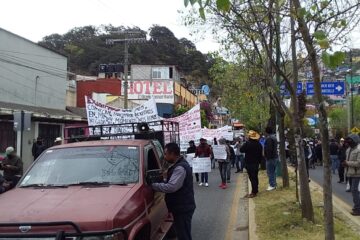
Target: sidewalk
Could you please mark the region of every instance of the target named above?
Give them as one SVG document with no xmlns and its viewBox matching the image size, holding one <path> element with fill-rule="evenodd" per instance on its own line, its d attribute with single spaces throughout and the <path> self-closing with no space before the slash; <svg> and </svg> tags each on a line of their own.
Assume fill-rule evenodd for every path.
<svg viewBox="0 0 360 240">
<path fill-rule="evenodd" d="M 324 239 L 323 212 L 323 208 L 322 187 L 312 182 L 310 185 L 312 193 L 312 197 L 315 219 L 315 223 L 304 221 L 301 215 L 301 209 L 298 202 L 296 202 L 295 191 L 295 187 L 293 179 L 293 169 L 289 169 L 289 173 L 291 181 L 290 188 L 285 189 L 281 187 L 281 178 L 277 179 L 279 187 L 274 191 L 268 192 L 266 189 L 268 180 L 265 172 L 259 171 L 259 192 L 257 197 L 249 200 L 249 240 L 286 240 L 290 239 L 297 240 L 313 240 Z M 349 213 L 351 207 L 338 198 L 334 196 L 334 218 L 336 239 L 342 239 L 355 240 L 360 239 L 360 218 L 351 216 Z"/>
</svg>

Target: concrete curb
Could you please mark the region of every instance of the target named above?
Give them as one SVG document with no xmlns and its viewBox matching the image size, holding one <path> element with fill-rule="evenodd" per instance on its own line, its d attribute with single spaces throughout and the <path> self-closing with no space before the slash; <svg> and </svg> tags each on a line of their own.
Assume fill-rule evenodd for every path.
<svg viewBox="0 0 360 240">
<path fill-rule="evenodd" d="M 239 189 L 238 196 L 236 196 L 238 202 L 237 209 L 235 209 L 236 213 L 236 217 L 234 222 L 229 226 L 229 231 L 231 231 L 231 234 L 229 234 L 229 238 L 225 240 L 249 240 L 249 203 L 248 199 L 243 197 L 248 193 L 248 178 L 246 173 L 241 173 L 239 177 L 240 185 L 239 183 L 236 187 L 240 188 Z"/>
<path fill-rule="evenodd" d="M 256 227 L 257 227 L 255 219 L 255 206 L 254 199 L 250 198 L 249 201 L 249 239 L 252 240 L 258 240 L 258 237 L 256 233 Z M 248 189 L 251 189 L 251 184 L 249 180 L 248 183 Z"/>
</svg>

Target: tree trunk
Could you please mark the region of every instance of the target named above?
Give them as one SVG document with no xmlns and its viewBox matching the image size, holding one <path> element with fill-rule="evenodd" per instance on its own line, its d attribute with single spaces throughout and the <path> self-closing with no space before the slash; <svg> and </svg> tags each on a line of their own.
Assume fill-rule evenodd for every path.
<svg viewBox="0 0 360 240">
<path fill-rule="evenodd" d="M 303 124 L 302 120 L 299 115 L 299 109 L 297 95 L 298 71 L 297 59 L 296 50 L 296 42 L 294 26 L 295 25 L 293 17 L 291 17 L 291 47 L 292 51 L 293 77 L 293 82 L 292 86 L 293 90 L 291 96 L 293 111 L 293 117 L 294 131 L 295 141 L 297 152 L 298 166 L 297 170 L 298 170 L 300 185 L 300 197 L 301 201 L 302 217 L 310 221 L 314 222 L 314 215 L 309 184 L 309 178 L 307 172 L 304 153 L 304 150 L 302 142 L 303 136 Z"/>
<path fill-rule="evenodd" d="M 324 202 L 324 215 L 325 237 L 326 240 L 335 240 L 334 229 L 333 211 L 332 200 L 331 170 L 330 168 L 329 151 L 329 135 L 328 128 L 327 115 L 321 92 L 321 86 L 320 71 L 319 66 L 317 60 L 317 56 L 313 42 L 310 33 L 309 29 L 303 17 L 304 16 L 297 16 L 299 27 L 300 32 L 302 36 L 304 43 L 308 53 L 308 57 L 311 64 L 311 68 L 313 77 L 314 85 L 315 98 L 320 120 L 320 129 L 322 145 L 322 149 L 324 168 L 323 198 Z M 301 5 L 299 0 L 292 0 L 294 5 L 295 9 L 300 9 Z"/>
<path fill-rule="evenodd" d="M 290 161 L 294 164 L 296 177 L 295 179 L 296 191 L 296 198 L 297 202 L 300 202 L 299 198 L 299 194 L 298 173 L 298 166 L 297 159 L 296 142 L 294 133 L 294 129 L 292 128 L 291 128 L 288 134 L 289 145 L 289 149 Z"/>
<path fill-rule="evenodd" d="M 280 159 L 282 170 L 282 176 L 283 186 L 284 188 L 288 188 L 289 186 L 289 178 L 287 165 L 285 147 L 285 131 L 284 114 L 281 114 L 280 112 L 279 117 L 280 115 L 279 122 L 279 137 L 280 141 L 279 145 L 280 153 Z"/>
</svg>

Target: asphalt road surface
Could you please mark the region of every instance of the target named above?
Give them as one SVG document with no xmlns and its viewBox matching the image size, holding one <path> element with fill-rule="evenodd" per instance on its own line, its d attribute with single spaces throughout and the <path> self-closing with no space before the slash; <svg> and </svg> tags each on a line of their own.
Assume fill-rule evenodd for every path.
<svg viewBox="0 0 360 240">
<path fill-rule="evenodd" d="M 332 174 L 332 182 L 333 194 L 340 198 L 342 200 L 351 206 L 353 206 L 352 196 L 350 192 L 346 192 L 346 184 L 342 183 L 336 183 L 340 180 L 339 179 L 337 171 L 336 174 Z M 316 169 L 309 169 L 309 174 L 311 179 L 317 183 L 322 186 L 323 184 L 323 167 L 317 166 L 316 165 Z"/>
<path fill-rule="evenodd" d="M 235 198 L 236 184 L 241 184 L 240 179 L 238 179 L 239 174 L 245 174 L 243 173 L 234 173 L 236 169 L 232 169 L 231 176 L 231 183 L 228 184 L 228 188 L 224 190 L 218 187 L 221 182 L 219 170 L 217 167 L 209 175 L 209 187 L 202 186 L 200 187 L 195 181 L 195 176 L 194 179 L 194 188 L 197 207 L 194 214 L 192 224 L 192 235 L 194 240 L 224 240 L 229 239 L 229 233 L 231 229 L 231 222 L 235 220 L 236 216 L 234 212 L 238 203 Z"/>
</svg>

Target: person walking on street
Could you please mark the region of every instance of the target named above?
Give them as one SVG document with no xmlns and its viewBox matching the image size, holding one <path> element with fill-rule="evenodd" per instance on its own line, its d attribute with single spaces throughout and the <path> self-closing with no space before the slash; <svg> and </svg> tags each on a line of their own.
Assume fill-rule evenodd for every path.
<svg viewBox="0 0 360 240">
<path fill-rule="evenodd" d="M 230 154 L 230 160 L 228 165 L 227 166 L 227 183 L 230 183 L 231 179 L 231 169 L 235 163 L 235 152 L 232 146 L 230 145 L 230 141 L 226 141 L 226 146 L 227 144 Z"/>
<path fill-rule="evenodd" d="M 263 150 L 262 146 L 259 142 L 260 135 L 255 131 L 251 130 L 250 130 L 248 134 L 248 136 L 249 140 L 244 143 L 240 149 L 241 153 L 245 153 L 245 167 L 248 173 L 249 178 L 252 187 L 251 194 L 248 194 L 244 197 L 248 197 L 251 198 L 256 197 L 256 196 L 258 192 L 258 185 L 259 183 L 258 178 L 258 174 L 260 162 L 263 156 L 262 155 Z"/>
<path fill-rule="evenodd" d="M 339 147 L 335 140 L 336 139 L 331 139 L 330 142 L 329 150 L 330 152 L 330 157 L 331 161 L 332 169 L 333 174 L 335 174 L 337 169 L 339 168 L 339 161 L 338 157 L 339 151 Z"/>
<path fill-rule="evenodd" d="M 339 166 L 338 171 L 339 179 L 338 183 L 342 183 L 346 182 L 345 179 L 345 170 L 343 166 L 343 164 L 346 160 L 346 152 L 347 146 L 346 146 L 343 138 L 341 138 L 340 141 L 340 145 L 338 153 L 338 158 L 340 163 Z"/>
<path fill-rule="evenodd" d="M 354 206 L 352 210 L 351 214 L 355 216 L 360 216 L 360 195 L 359 191 L 360 175 L 360 138 L 358 135 L 354 134 L 350 134 L 345 140 L 349 146 L 349 147 L 346 151 L 346 161 L 343 162 L 343 166 L 348 168 L 347 172 L 347 176 L 352 179 L 351 190 L 351 191 L 353 198 Z"/>
<path fill-rule="evenodd" d="M 315 143 L 315 147 L 316 161 L 318 166 L 322 166 L 322 147 L 321 142 L 320 140 L 316 140 Z"/>
<path fill-rule="evenodd" d="M 228 176 L 227 178 L 228 169 L 228 165 L 230 165 L 230 155 L 231 155 L 229 147 L 226 143 L 226 140 L 222 138 L 223 139 L 219 139 L 219 144 L 225 146 L 226 155 L 225 159 L 217 159 L 217 160 L 219 164 L 219 168 L 221 179 L 221 183 L 219 186 L 220 188 L 225 189 L 227 188 L 227 182 Z"/>
<path fill-rule="evenodd" d="M 312 151 L 310 146 L 308 142 L 304 139 L 303 138 L 303 143 L 304 153 L 306 168 L 308 178 L 309 176 L 310 160 L 312 157 Z M 310 177 L 309 180 L 310 182 Z"/>
<path fill-rule="evenodd" d="M 6 150 L 6 157 L 2 161 L 0 166 L 0 170 L 4 170 L 4 178 L 6 181 L 11 183 L 9 188 L 13 188 L 17 183 L 20 179 L 23 173 L 23 163 L 21 159 L 16 154 L 16 152 L 13 147 L 8 147 Z"/>
<path fill-rule="evenodd" d="M 38 137 L 36 142 L 34 144 L 33 142 L 32 150 L 32 154 L 34 158 L 34 162 L 42 153 L 42 152 L 46 150 L 46 146 L 43 143 L 43 139 L 40 137 Z"/>
<path fill-rule="evenodd" d="M 165 146 L 165 152 L 164 156 L 166 161 L 173 165 L 167 170 L 166 182 L 162 183 L 153 183 L 152 187 L 155 191 L 164 192 L 165 194 L 165 200 L 168 210 L 172 213 L 174 220 L 174 225 L 178 240 L 192 240 L 191 231 L 191 225 L 192 217 L 196 208 L 193 185 L 193 180 L 192 171 L 188 163 L 180 154 L 180 147 L 175 143 L 170 143 Z"/>
<path fill-rule="evenodd" d="M 196 152 L 196 148 L 195 143 L 192 139 L 190 142 L 189 140 L 189 147 L 187 149 L 187 154 L 197 153 Z M 196 182 L 198 183 L 199 181 L 199 174 L 197 173 L 195 173 Z"/>
<path fill-rule="evenodd" d="M 267 136 L 265 141 L 264 148 L 264 154 L 266 161 L 266 168 L 269 181 L 269 185 L 267 189 L 267 191 L 271 191 L 275 189 L 276 189 L 277 185 L 276 180 L 276 166 L 278 159 L 278 152 L 277 148 L 278 144 L 277 140 L 272 128 L 270 126 L 268 127 L 267 127 L 265 131 Z"/>
<path fill-rule="evenodd" d="M 240 152 L 240 150 L 242 143 L 241 139 L 239 139 L 236 143 L 234 147 L 235 149 L 236 160 L 235 163 L 236 169 L 237 169 L 235 173 L 243 172 L 244 166 L 244 154 Z"/>
<path fill-rule="evenodd" d="M 207 140 L 203 138 L 200 139 L 200 144 L 196 149 L 195 157 L 204 158 L 211 158 L 211 149 L 209 145 L 207 144 Z M 204 184 L 207 188 L 209 186 L 208 181 L 208 174 L 206 171 L 205 173 L 201 173 L 201 180 L 199 184 L 199 186 L 203 186 Z"/>
</svg>

